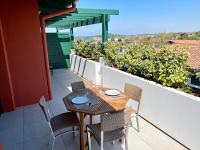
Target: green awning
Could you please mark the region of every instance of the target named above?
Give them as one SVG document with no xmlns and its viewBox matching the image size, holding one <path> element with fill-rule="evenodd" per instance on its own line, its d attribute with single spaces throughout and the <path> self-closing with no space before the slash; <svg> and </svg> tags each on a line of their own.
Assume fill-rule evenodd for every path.
<svg viewBox="0 0 200 150">
<path fill-rule="evenodd" d="M 108 22 L 110 19 L 110 15 L 118 15 L 119 13 L 119 11 L 118 10 L 102 9 L 93 9 L 79 8 L 75 11 L 69 14 L 64 15 L 49 19 L 46 22 L 46 27 L 51 27 L 61 29 L 68 29 L 83 26 L 94 24 L 101 23 L 104 21 Z"/>
<path fill-rule="evenodd" d="M 66 9 L 68 6 L 69 8 L 74 1 L 75 3 L 75 0 L 38 0 L 38 5 L 40 13 L 40 14 L 44 14 L 53 12 Z"/>
</svg>

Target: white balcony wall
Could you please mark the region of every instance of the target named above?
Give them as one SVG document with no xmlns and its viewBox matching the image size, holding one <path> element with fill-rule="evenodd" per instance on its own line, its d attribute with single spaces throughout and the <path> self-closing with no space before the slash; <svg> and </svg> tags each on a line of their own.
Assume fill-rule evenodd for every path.
<svg viewBox="0 0 200 150">
<path fill-rule="evenodd" d="M 107 66 L 103 66 L 101 71 L 102 73 L 102 83 L 105 86 L 115 88 L 123 91 L 124 85 L 126 82 L 134 84 L 142 88 L 143 90 L 142 98 L 141 100 L 140 115 L 159 128 L 183 144 L 189 148 L 195 150 L 200 150 L 200 116 L 199 118 L 200 110 L 200 98 L 196 97 L 174 89 L 170 88 L 164 87 L 154 82 L 150 81 L 144 79 L 121 71 Z M 81 74 L 82 72 L 77 73 L 87 79 L 92 80 L 96 83 L 100 81 L 98 81 L 101 77 L 94 77 L 95 75 L 99 76 L 99 72 L 98 72 L 100 64 L 92 61 L 85 60 L 86 62 L 85 73 Z M 72 68 L 74 65 L 74 57 L 71 62 L 72 62 Z M 76 72 L 78 70 L 73 70 Z"/>
<path fill-rule="evenodd" d="M 70 55 L 71 67 L 71 69 L 70 70 L 82 77 L 89 80 L 92 80 L 95 84 L 100 85 L 101 83 L 101 70 L 100 72 L 101 67 L 100 67 L 99 63 L 86 59 L 76 55 Z"/>
<path fill-rule="evenodd" d="M 188 147 L 195 150 L 200 150 L 200 131 L 199 133 L 200 127 L 200 116 L 199 118 L 200 110 L 200 98 L 181 92 L 171 88 L 167 88 L 155 83 L 133 75 L 105 66 L 103 69 L 103 85 L 119 89 L 123 91 L 124 86 L 125 82 L 135 84 L 143 89 L 143 93 L 141 101 L 140 115 L 174 138 Z"/>
</svg>

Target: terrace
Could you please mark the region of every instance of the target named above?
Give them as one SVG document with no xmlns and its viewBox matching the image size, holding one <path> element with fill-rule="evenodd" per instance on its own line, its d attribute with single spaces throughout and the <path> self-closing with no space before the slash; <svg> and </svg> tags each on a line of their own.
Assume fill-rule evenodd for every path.
<svg viewBox="0 0 200 150">
<path fill-rule="evenodd" d="M 4 150 L 25 150 L 29 149 L 40 150 L 45 150 L 50 149 L 48 142 L 50 131 L 47 124 L 43 114 L 38 104 L 35 104 L 22 107 L 18 107 L 15 111 L 3 114 L 0 118 L 0 141 L 2 142 Z M 164 133 L 143 119 L 139 117 L 140 127 L 140 132 L 137 132 L 135 129 L 131 128 L 128 137 L 129 149 L 144 150 L 158 150 L 156 149 L 172 150 L 176 149 L 181 150 L 185 150 L 186 148 Z M 66 69 L 58 69 L 54 71 L 54 75 L 52 76 L 53 94 L 53 100 L 49 101 L 50 109 L 52 115 L 56 115 L 61 113 L 67 111 L 64 106 L 62 98 L 71 92 L 70 83 L 77 81 L 84 79 L 79 76 L 71 71 Z M 79 136 L 74 137 L 72 134 L 66 134 L 56 140 L 54 150 L 79 150 Z M 111 150 L 119 150 L 123 149 L 124 145 L 120 145 L 118 141 L 114 145 L 111 143 L 107 143 L 104 148 Z M 93 141 L 93 149 L 100 149 L 94 139 Z M 94 119 L 98 122 L 98 116 Z M 86 124 L 88 121 L 86 118 Z"/>
</svg>

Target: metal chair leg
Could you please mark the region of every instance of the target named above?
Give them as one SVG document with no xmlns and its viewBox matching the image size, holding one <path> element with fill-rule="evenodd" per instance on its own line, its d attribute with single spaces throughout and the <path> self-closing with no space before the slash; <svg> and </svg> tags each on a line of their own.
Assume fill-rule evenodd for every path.
<svg viewBox="0 0 200 150">
<path fill-rule="evenodd" d="M 55 137 L 53 137 L 52 145 L 51 150 L 55 149 L 54 148 L 55 141 Z"/>
<path fill-rule="evenodd" d="M 140 131 L 139 124 L 138 114 L 136 114 L 136 119 L 137 127 L 138 133 Z"/>
<path fill-rule="evenodd" d="M 101 142 L 100 149 L 103 150 L 104 148 L 103 149 L 104 143 L 103 145 L 104 141 L 104 133 L 105 132 L 101 131 Z"/>
<path fill-rule="evenodd" d="M 73 132 L 73 136 L 74 136 L 78 135 L 76 134 L 76 130 L 75 129 L 77 128 L 73 127 L 72 128 Z"/>
<path fill-rule="evenodd" d="M 50 145 L 51 141 L 50 143 L 52 135 L 51 133 L 49 137 L 48 145 Z"/>
<path fill-rule="evenodd" d="M 50 130 L 51 128 L 51 133 L 49 137 L 48 145 L 51 145 L 51 137 L 53 141 L 55 138 L 54 132 L 53 134 L 51 127 Z"/>
<path fill-rule="evenodd" d="M 138 133 L 140 130 L 139 124 L 139 120 L 138 116 L 140 116 L 136 113 L 137 114 L 133 117 L 131 117 L 136 119 L 137 128 L 133 126 L 132 119 L 131 120 L 130 124 L 132 128 L 136 130 Z"/>
<path fill-rule="evenodd" d="M 87 136 L 88 146 L 88 150 L 91 150 L 91 142 L 90 133 L 90 129 L 87 127 L 86 131 L 87 129 Z"/>
<path fill-rule="evenodd" d="M 128 129 L 129 128 L 125 129 L 125 149 L 128 150 Z"/>
<path fill-rule="evenodd" d="M 114 141 L 112 141 L 113 146 L 116 142 Z"/>
</svg>

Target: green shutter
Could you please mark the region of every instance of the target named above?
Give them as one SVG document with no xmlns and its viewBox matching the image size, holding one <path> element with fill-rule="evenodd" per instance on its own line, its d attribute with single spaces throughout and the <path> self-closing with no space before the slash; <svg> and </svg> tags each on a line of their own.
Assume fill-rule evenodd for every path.
<svg viewBox="0 0 200 150">
<path fill-rule="evenodd" d="M 50 66 L 52 66 L 54 68 L 69 68 L 70 66 L 70 52 L 72 44 L 70 34 L 66 33 L 48 33 L 46 34 L 47 38 L 47 44 L 48 48 L 49 62 Z"/>
</svg>

